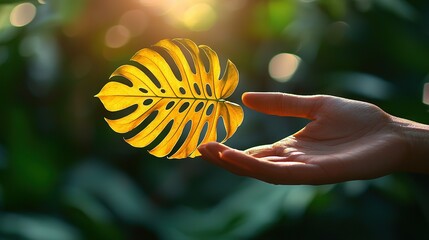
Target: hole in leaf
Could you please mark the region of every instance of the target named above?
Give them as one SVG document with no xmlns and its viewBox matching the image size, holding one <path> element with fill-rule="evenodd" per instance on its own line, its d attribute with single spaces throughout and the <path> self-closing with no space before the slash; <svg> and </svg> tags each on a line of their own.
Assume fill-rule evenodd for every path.
<svg viewBox="0 0 429 240">
<path fill-rule="evenodd" d="M 109 112 L 109 119 L 114 120 L 122 118 L 134 112 L 137 108 L 137 104 L 135 104 L 133 105 L 121 110 L 113 112 Z"/>
<path fill-rule="evenodd" d="M 148 94 L 148 90 L 143 88 L 139 88 L 139 89 L 141 92 L 146 94 L 147 92 Z"/>
<path fill-rule="evenodd" d="M 212 103 L 207 109 L 206 111 L 206 115 L 209 116 L 212 114 L 214 106 Z"/>
<path fill-rule="evenodd" d="M 204 66 L 206 72 L 208 73 L 210 70 L 210 64 L 209 59 L 206 53 L 204 52 L 206 51 L 200 51 L 200 54 L 199 55 L 202 62 Z"/>
<path fill-rule="evenodd" d="M 143 101 L 143 105 L 147 106 L 151 104 L 152 104 L 153 100 L 154 99 L 147 99 Z"/>
<path fill-rule="evenodd" d="M 212 94 L 212 90 L 210 85 L 208 84 L 206 84 L 206 91 L 209 97 L 210 96 L 211 98 Z"/>
<path fill-rule="evenodd" d="M 124 77 L 120 76 L 112 76 L 110 79 L 110 80 L 121 83 L 127 86 L 132 87 L 133 85 L 131 81 Z"/>
<path fill-rule="evenodd" d="M 181 131 L 180 137 L 179 138 L 177 142 L 173 148 L 171 152 L 171 153 L 175 153 L 183 144 L 187 138 L 187 137 L 191 137 L 189 136 L 192 125 L 192 121 L 191 120 L 187 122 L 184 128 L 180 130 L 180 129 L 176 131 Z"/>
<path fill-rule="evenodd" d="M 200 134 L 199 136 L 198 145 L 196 146 L 199 146 L 204 139 L 207 133 L 208 126 L 208 122 L 205 122 L 204 127 L 203 125 L 202 131 L 198 134 Z"/>
<path fill-rule="evenodd" d="M 181 94 L 186 94 L 186 92 L 184 88 L 182 87 L 180 87 L 179 90 Z"/>
<path fill-rule="evenodd" d="M 166 106 L 166 110 L 168 110 L 172 108 L 174 106 L 175 102 L 174 101 L 170 101 Z"/>
<path fill-rule="evenodd" d="M 159 134 L 152 143 L 150 143 L 147 147 L 147 149 L 152 149 L 158 145 L 168 134 L 171 131 L 174 120 L 171 120 Z"/>
<path fill-rule="evenodd" d="M 162 47 L 152 46 L 152 50 L 153 49 L 159 53 L 166 61 L 175 76 L 177 80 L 182 81 L 182 77 L 176 63 L 169 53 L 163 48 Z"/>
<path fill-rule="evenodd" d="M 145 128 L 153 121 L 154 121 L 157 115 L 158 115 L 158 111 L 154 111 L 148 115 L 138 126 L 129 132 L 127 133 L 125 133 L 124 138 L 126 139 L 130 138 L 134 136 L 140 132 Z"/>
<path fill-rule="evenodd" d="M 228 63 L 227 59 L 219 57 L 220 69 L 220 75 L 218 76 L 214 76 L 219 78 L 218 79 L 218 80 L 222 79 L 226 74 L 227 66 L 227 61 Z"/>
<path fill-rule="evenodd" d="M 195 64 L 193 59 L 191 55 L 189 50 L 181 43 L 177 41 L 175 41 L 176 45 L 180 48 L 191 70 L 195 75 L 196 73 Z"/>
<path fill-rule="evenodd" d="M 224 118 L 220 117 L 217 122 L 217 129 L 216 127 L 217 131 L 217 141 L 220 142 L 224 140 L 227 135 L 225 126 L 223 120 L 223 119 Z"/>
<path fill-rule="evenodd" d="M 138 68 L 156 85 L 156 87 L 161 88 L 161 85 L 157 78 L 156 78 L 152 72 L 143 65 L 142 65 L 137 62 L 131 61 L 130 64 Z"/>
<path fill-rule="evenodd" d="M 195 112 L 199 112 L 204 106 L 204 103 L 203 102 L 199 102 L 195 108 Z"/>
<path fill-rule="evenodd" d="M 189 102 L 184 102 L 186 103 L 183 103 L 179 110 L 179 113 L 181 113 L 185 111 L 189 106 L 190 105 Z"/>
<path fill-rule="evenodd" d="M 193 85 L 196 93 L 198 94 L 196 95 L 201 95 L 201 91 L 197 83 L 193 83 L 195 84 Z"/>
</svg>

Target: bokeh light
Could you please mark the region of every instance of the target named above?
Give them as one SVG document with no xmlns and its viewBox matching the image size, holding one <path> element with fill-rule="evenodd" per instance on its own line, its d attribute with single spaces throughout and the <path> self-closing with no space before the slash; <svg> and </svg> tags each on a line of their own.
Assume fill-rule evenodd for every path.
<svg viewBox="0 0 429 240">
<path fill-rule="evenodd" d="M 143 10 L 139 9 L 135 9 L 127 12 L 122 15 L 120 19 L 120 24 L 126 27 L 129 31 L 130 35 L 134 37 L 139 35 L 142 34 L 147 27 L 148 23 L 148 19 L 145 12 Z"/>
<path fill-rule="evenodd" d="M 130 31 L 125 26 L 121 25 L 115 25 L 108 29 L 105 36 L 105 45 L 111 48 L 119 48 L 127 44 L 130 38 Z"/>
<path fill-rule="evenodd" d="M 292 76 L 294 75 L 298 68 L 301 61 L 301 58 L 293 54 L 287 53 L 281 53 L 276 55 L 270 60 L 268 68 L 269 72 L 269 75 L 275 80 L 281 82 L 285 82 L 291 79 Z"/>
<path fill-rule="evenodd" d="M 200 3 L 192 6 L 188 8 L 186 12 L 184 13 L 182 21 L 185 26 L 186 27 L 191 30 L 196 31 L 204 31 L 209 29 L 213 26 L 217 19 L 217 14 L 214 9 L 210 4 L 206 3 Z"/>
<path fill-rule="evenodd" d="M 10 14 L 10 24 L 16 27 L 22 27 L 27 25 L 35 18 L 36 14 L 36 7 L 31 3 L 23 3 L 14 7 Z"/>
<path fill-rule="evenodd" d="M 429 83 L 425 83 L 424 85 L 423 96 L 423 103 L 427 104 L 428 106 L 429 104 Z"/>
</svg>

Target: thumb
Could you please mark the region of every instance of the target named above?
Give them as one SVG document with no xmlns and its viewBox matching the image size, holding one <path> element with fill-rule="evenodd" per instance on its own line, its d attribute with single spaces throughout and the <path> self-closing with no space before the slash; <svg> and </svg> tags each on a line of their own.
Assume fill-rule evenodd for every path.
<svg viewBox="0 0 429 240">
<path fill-rule="evenodd" d="M 314 119 L 318 109 L 323 103 L 324 98 L 320 95 L 306 96 L 272 92 L 248 92 L 243 94 L 242 99 L 243 103 L 248 107 L 254 110 L 267 114 L 281 116 L 288 116 L 305 118 L 313 120 Z"/>
</svg>

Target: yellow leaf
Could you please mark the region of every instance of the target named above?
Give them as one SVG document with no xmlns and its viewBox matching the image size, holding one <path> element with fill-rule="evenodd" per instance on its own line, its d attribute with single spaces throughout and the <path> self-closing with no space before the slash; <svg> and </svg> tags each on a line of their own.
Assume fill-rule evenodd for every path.
<svg viewBox="0 0 429 240">
<path fill-rule="evenodd" d="M 131 84 L 127 84 L 113 80 L 107 83 L 96 96 L 100 99 L 107 110 L 114 112 L 130 109 L 134 111 L 118 119 L 105 119 L 114 132 L 127 133 L 134 130 L 141 125 L 136 134 L 124 141 L 135 147 L 145 147 L 152 143 L 163 132 L 162 138 L 150 152 L 157 157 L 163 157 L 169 155 L 178 143 L 180 138 L 186 137 L 176 151 L 168 158 L 176 158 L 195 157 L 200 155 L 197 148 L 200 144 L 212 141 L 217 141 L 217 125 L 219 118 L 222 118 L 225 129 L 226 137 L 220 141 L 224 142 L 232 136 L 242 122 L 244 115 L 242 108 L 234 103 L 225 101 L 234 91 L 238 83 L 238 72 L 234 64 L 228 60 L 224 74 L 221 77 L 221 70 L 218 56 L 212 49 L 204 45 L 198 46 L 189 39 L 165 39 L 148 48 L 138 51 L 131 59 L 132 64 L 124 65 L 115 70 L 110 78 L 120 77 L 128 80 Z M 189 129 L 188 133 L 184 131 L 185 127 Z"/>
</svg>

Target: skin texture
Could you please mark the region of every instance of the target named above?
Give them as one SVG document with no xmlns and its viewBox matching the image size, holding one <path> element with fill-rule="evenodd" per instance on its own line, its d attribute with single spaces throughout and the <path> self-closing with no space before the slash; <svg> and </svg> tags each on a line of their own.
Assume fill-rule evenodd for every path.
<svg viewBox="0 0 429 240">
<path fill-rule="evenodd" d="M 237 150 L 216 142 L 211 142 L 198 147 L 203 159 L 213 163 L 235 174 L 251 177 L 273 184 L 307 184 L 316 185 L 341 182 L 351 180 L 375 178 L 399 171 L 420 172 L 429 173 L 429 126 L 391 116 L 373 104 L 333 96 L 323 95 L 304 96 L 281 93 L 244 93 L 242 99 L 244 104 L 251 109 L 262 113 L 280 116 L 306 118 L 312 120 L 305 127 L 296 133 L 272 144 L 254 147 L 244 151 Z"/>
</svg>

